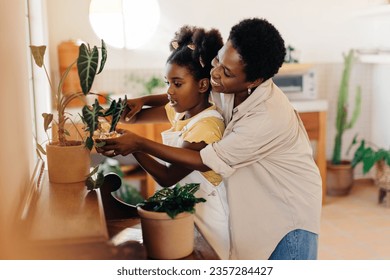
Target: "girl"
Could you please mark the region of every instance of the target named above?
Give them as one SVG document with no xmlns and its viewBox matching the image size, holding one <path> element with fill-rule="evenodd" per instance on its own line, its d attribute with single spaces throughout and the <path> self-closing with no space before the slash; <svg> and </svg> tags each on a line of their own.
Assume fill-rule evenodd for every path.
<svg viewBox="0 0 390 280">
<path fill-rule="evenodd" d="M 170 121 L 172 125 L 171 129 L 162 133 L 163 143 L 170 146 L 186 148 L 199 151 L 209 144 L 221 139 L 224 131 L 224 122 L 221 115 L 209 100 L 210 88 L 210 78 L 211 62 L 223 44 L 221 36 L 217 30 L 213 29 L 208 32 L 201 28 L 187 26 L 183 26 L 176 34 L 170 44 L 171 54 L 167 60 L 165 71 L 166 82 L 168 86 L 167 95 L 168 103 L 163 106 L 156 106 L 141 110 L 132 121 L 136 123 Z M 219 175 L 213 171 L 201 172 L 191 170 L 179 164 L 164 164 L 143 153 L 134 153 L 134 156 L 142 167 L 163 187 L 170 187 L 178 182 L 182 185 L 186 183 L 200 183 L 200 189 L 197 195 L 205 198 L 207 202 L 196 205 L 195 222 L 202 234 L 215 250 L 221 259 L 227 259 L 229 255 L 228 210 L 225 188 Z M 124 135 L 120 138 L 126 142 L 127 136 L 126 131 L 123 131 Z M 112 145 L 108 143 L 103 149 L 107 150 Z"/>
</svg>

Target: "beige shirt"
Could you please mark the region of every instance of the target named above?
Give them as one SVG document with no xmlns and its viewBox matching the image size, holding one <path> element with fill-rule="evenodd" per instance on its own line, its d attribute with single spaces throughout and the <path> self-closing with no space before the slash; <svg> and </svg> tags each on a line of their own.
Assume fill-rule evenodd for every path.
<svg viewBox="0 0 390 280">
<path fill-rule="evenodd" d="M 226 126 L 222 140 L 209 145 L 201 151 L 201 156 L 204 163 L 216 172 L 222 175 L 226 186 L 230 213 L 230 231 L 232 243 L 231 259 L 268 259 L 280 240 L 291 230 L 298 229 L 319 233 L 322 195 L 321 177 L 318 169 L 313 159 L 312 150 L 306 131 L 298 115 L 282 91 L 269 79 L 261 84 L 243 103 L 233 109 L 234 94 L 213 94 L 214 102 L 223 110 Z"/>
</svg>

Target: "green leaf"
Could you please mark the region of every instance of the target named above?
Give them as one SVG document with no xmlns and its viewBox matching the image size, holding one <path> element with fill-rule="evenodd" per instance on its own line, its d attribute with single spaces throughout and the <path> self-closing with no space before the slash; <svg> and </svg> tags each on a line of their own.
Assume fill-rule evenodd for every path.
<svg viewBox="0 0 390 280">
<path fill-rule="evenodd" d="M 33 57 L 35 62 L 38 67 L 42 67 L 44 63 L 44 56 L 46 48 L 47 47 L 43 45 L 41 46 L 37 46 L 31 45 L 30 48 Z"/>
<path fill-rule="evenodd" d="M 203 198 L 198 198 L 194 195 L 201 185 L 194 183 L 190 184 L 185 184 L 183 187 L 178 184 L 172 188 L 165 188 L 158 191 L 151 197 L 143 202 L 138 204 L 141 207 L 146 210 L 158 212 L 166 212 L 172 219 L 178 214 L 184 212 L 195 213 L 195 204 L 207 201 Z"/>
<path fill-rule="evenodd" d="M 354 157 L 351 162 L 352 168 L 354 168 L 358 163 L 362 161 L 365 151 L 365 142 L 366 141 L 362 140 L 360 146 L 358 148 L 355 152 Z"/>
<path fill-rule="evenodd" d="M 97 142 L 95 143 L 95 147 L 99 148 L 105 146 L 106 144 L 106 142 L 104 141 L 100 141 L 102 142 Z"/>
<path fill-rule="evenodd" d="M 80 80 L 80 85 L 85 96 L 89 93 L 93 83 L 95 76 L 96 76 L 99 58 L 99 54 L 98 50 L 95 45 L 92 50 L 83 43 L 79 48 L 79 55 L 77 61 L 77 67 Z"/>
<path fill-rule="evenodd" d="M 105 40 L 101 40 L 101 45 L 102 43 L 101 50 L 102 58 L 101 58 L 99 70 L 98 70 L 97 74 L 101 73 L 105 65 L 105 63 L 107 59 L 107 52 L 106 45 L 104 41 Z"/>
<path fill-rule="evenodd" d="M 87 177 L 86 181 L 85 182 L 87 189 L 88 190 L 92 190 L 100 188 L 103 185 L 104 181 L 104 175 L 102 171 L 99 171 L 99 165 L 97 165 L 90 173 Z M 97 171 L 96 179 L 93 178 L 96 173 Z"/>
<path fill-rule="evenodd" d="M 90 177 L 88 177 L 85 182 L 87 189 L 87 190 L 91 190 L 90 191 L 94 189 L 94 184 L 95 186 L 93 179 Z"/>
<path fill-rule="evenodd" d="M 118 100 L 118 102 L 117 103 L 114 99 L 112 102 L 109 109 L 108 110 L 104 115 L 104 116 L 108 116 L 110 115 L 112 116 L 110 128 L 110 132 L 116 131 L 115 130 L 117 125 L 123 112 L 127 105 L 127 98 L 125 95 L 125 99 L 122 101 L 120 97 Z"/>
<path fill-rule="evenodd" d="M 90 150 L 92 150 L 94 143 L 94 141 L 92 137 L 90 136 L 86 138 L 85 143 L 85 147 Z"/>
<path fill-rule="evenodd" d="M 363 174 L 366 174 L 374 165 L 376 161 L 375 160 L 375 155 L 372 149 L 370 147 L 365 150 L 362 161 L 363 161 Z"/>
<path fill-rule="evenodd" d="M 98 102 L 96 98 L 95 101 L 92 107 L 85 105 L 82 109 L 82 119 L 86 126 L 86 131 L 88 131 L 91 138 L 93 135 L 94 131 L 96 131 L 98 127 L 99 123 L 99 117 L 103 116 L 103 109 Z"/>
<path fill-rule="evenodd" d="M 97 173 L 100 167 L 100 165 L 96 165 L 98 166 L 95 166 L 91 172 L 86 176 L 91 177 L 93 176 L 93 175 Z"/>
</svg>

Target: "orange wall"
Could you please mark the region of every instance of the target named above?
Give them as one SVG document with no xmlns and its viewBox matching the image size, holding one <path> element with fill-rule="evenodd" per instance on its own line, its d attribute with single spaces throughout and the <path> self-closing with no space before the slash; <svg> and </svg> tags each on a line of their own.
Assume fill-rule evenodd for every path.
<svg viewBox="0 0 390 280">
<path fill-rule="evenodd" d="M 4 255 L 9 244 L 12 230 L 12 221 L 14 218 L 16 207 L 18 207 L 22 196 L 28 183 L 33 166 L 32 120 L 28 95 L 28 53 L 26 39 L 26 30 L 25 1 L 8 1 L 6 5 L 2 5 L 0 12 L 0 33 L 2 37 L 0 47 L 0 60 L 1 64 L 0 77 L 0 130 L 1 134 L 0 141 L 0 253 L 0 259 L 8 255 Z"/>
</svg>

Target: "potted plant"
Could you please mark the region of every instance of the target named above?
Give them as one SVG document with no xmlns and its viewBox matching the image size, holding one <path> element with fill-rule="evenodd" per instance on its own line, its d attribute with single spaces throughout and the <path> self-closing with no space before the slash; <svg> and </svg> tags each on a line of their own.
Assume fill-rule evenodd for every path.
<svg viewBox="0 0 390 280">
<path fill-rule="evenodd" d="M 356 144 L 360 142 L 359 146 L 355 151 L 351 164 L 354 169 L 359 163 L 362 163 L 363 174 L 367 174 L 371 170 L 373 166 L 376 166 L 375 183 L 380 189 L 379 202 L 381 202 L 388 191 L 390 191 L 390 149 L 380 148 L 374 144 L 368 142 L 363 139 L 357 142 L 357 135 L 353 139 L 348 151 Z M 390 199 L 387 200 L 388 205 L 390 205 Z"/>
<path fill-rule="evenodd" d="M 55 97 L 56 116 L 50 113 L 43 113 L 44 123 L 44 129 L 46 133 L 52 128 L 53 122 L 57 128 L 57 138 L 49 140 L 45 150 L 41 145 L 37 144 L 38 154 L 41 153 L 47 155 L 48 172 L 50 181 L 56 183 L 72 183 L 85 181 L 90 171 L 90 151 L 93 147 L 93 143 L 91 135 L 85 139 L 83 135 L 76 129 L 80 139 L 76 141 L 67 139 L 69 133 L 66 128 L 66 123 L 70 122 L 74 124 L 66 110 L 67 107 L 72 100 L 94 93 L 90 92 L 95 76 L 102 72 L 107 58 L 107 53 L 104 41 L 102 39 L 100 50 L 95 45 L 92 49 L 89 45 L 82 43 L 79 48 L 79 53 L 77 59 L 67 67 L 61 78 L 57 87 L 54 86 L 48 74 L 44 61 L 46 46 L 30 46 L 31 51 L 36 65 L 44 69 L 52 92 Z M 63 84 L 72 68 L 76 63 L 82 92 L 63 92 Z"/>
<path fill-rule="evenodd" d="M 154 195 L 137 205 L 137 210 L 141 219 L 141 223 L 143 240 L 145 246 L 149 257 L 156 259 L 177 259 L 185 257 L 192 253 L 194 245 L 194 220 L 195 204 L 207 201 L 203 198 L 198 198 L 194 195 L 201 185 L 193 183 L 182 186 L 178 184 L 172 188 L 164 188 L 157 191 Z"/>
<path fill-rule="evenodd" d="M 354 57 L 354 50 L 350 50 L 348 54 L 344 56 L 344 67 L 338 93 L 336 117 L 336 135 L 334 139 L 334 147 L 331 161 L 328 161 L 327 166 L 327 194 L 337 196 L 347 195 L 352 187 L 353 183 L 353 170 L 350 161 L 342 159 L 343 136 L 345 131 L 352 128 L 356 122 L 360 114 L 361 104 L 361 89 L 359 85 L 356 90 L 355 101 L 355 107 L 350 119 L 348 121 L 348 116 L 349 110 L 348 106 L 349 98 L 349 84 Z"/>
</svg>

